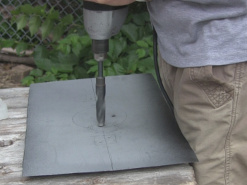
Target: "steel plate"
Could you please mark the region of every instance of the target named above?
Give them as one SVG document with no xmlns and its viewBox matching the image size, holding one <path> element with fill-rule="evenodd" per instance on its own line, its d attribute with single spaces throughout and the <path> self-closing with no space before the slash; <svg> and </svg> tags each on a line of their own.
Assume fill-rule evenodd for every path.
<svg viewBox="0 0 247 185">
<path fill-rule="evenodd" d="M 169 109 L 152 75 L 146 74 L 140 74 L 136 75 L 116 76 L 106 78 L 106 127 L 97 127 L 96 112 L 95 79 L 87 79 L 44 83 L 31 85 L 29 96 L 27 126 L 23 167 L 23 176 L 37 176 L 111 171 L 153 167 L 193 162 L 197 161 L 196 156 L 181 133 L 178 127 L 173 115 Z"/>
</svg>

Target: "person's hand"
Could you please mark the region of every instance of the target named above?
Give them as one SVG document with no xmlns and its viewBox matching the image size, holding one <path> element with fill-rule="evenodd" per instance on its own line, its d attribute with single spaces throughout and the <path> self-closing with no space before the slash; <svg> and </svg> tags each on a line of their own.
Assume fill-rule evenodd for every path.
<svg viewBox="0 0 247 185">
<path fill-rule="evenodd" d="M 94 2 L 96 3 L 109 5 L 114 6 L 118 6 L 127 5 L 132 3 L 136 1 L 134 0 L 88 0 L 86 1 Z"/>
</svg>

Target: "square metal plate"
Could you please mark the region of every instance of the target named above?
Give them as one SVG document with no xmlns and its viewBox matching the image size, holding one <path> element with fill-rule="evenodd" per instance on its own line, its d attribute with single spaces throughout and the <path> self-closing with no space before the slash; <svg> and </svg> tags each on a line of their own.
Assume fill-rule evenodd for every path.
<svg viewBox="0 0 247 185">
<path fill-rule="evenodd" d="M 27 126 L 23 167 L 23 176 L 37 176 L 111 171 L 141 168 L 193 162 L 197 161 L 196 156 L 181 133 L 174 118 L 165 101 L 157 84 L 152 75 L 146 74 L 106 77 L 106 123 L 105 127 L 98 127 L 96 117 L 95 79 L 87 79 L 57 82 L 44 83 L 31 85 L 29 96 Z"/>
</svg>

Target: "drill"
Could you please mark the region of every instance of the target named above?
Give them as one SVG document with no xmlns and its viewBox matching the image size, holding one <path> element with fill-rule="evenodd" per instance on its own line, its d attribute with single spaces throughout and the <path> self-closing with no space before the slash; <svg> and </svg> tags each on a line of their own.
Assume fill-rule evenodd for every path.
<svg viewBox="0 0 247 185">
<path fill-rule="evenodd" d="M 92 40 L 92 50 L 94 55 L 94 59 L 98 62 L 98 75 L 96 78 L 96 94 L 97 98 L 96 105 L 96 115 L 99 127 L 105 126 L 105 97 L 106 89 L 105 78 L 103 72 L 103 62 L 106 58 L 109 50 L 109 39 L 113 36 L 117 34 L 120 30 L 123 24 L 128 13 L 128 6 L 111 6 L 99 4 L 87 1 L 84 1 L 83 6 L 84 25 L 87 32 Z"/>
</svg>

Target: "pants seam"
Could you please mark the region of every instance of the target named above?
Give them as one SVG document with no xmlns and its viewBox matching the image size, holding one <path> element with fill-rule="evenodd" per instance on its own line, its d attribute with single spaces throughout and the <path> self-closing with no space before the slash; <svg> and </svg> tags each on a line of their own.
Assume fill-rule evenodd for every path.
<svg viewBox="0 0 247 185">
<path fill-rule="evenodd" d="M 236 64 L 235 74 L 235 80 L 234 84 L 235 88 L 235 91 L 232 104 L 231 119 L 230 126 L 226 137 L 225 150 L 225 172 L 225 184 L 228 185 L 230 184 L 230 180 L 231 162 L 232 153 L 231 148 L 231 137 L 234 126 L 236 122 L 237 109 L 237 105 L 240 91 L 241 84 L 241 80 L 243 73 L 244 63 L 238 63 L 240 64 Z"/>
</svg>

